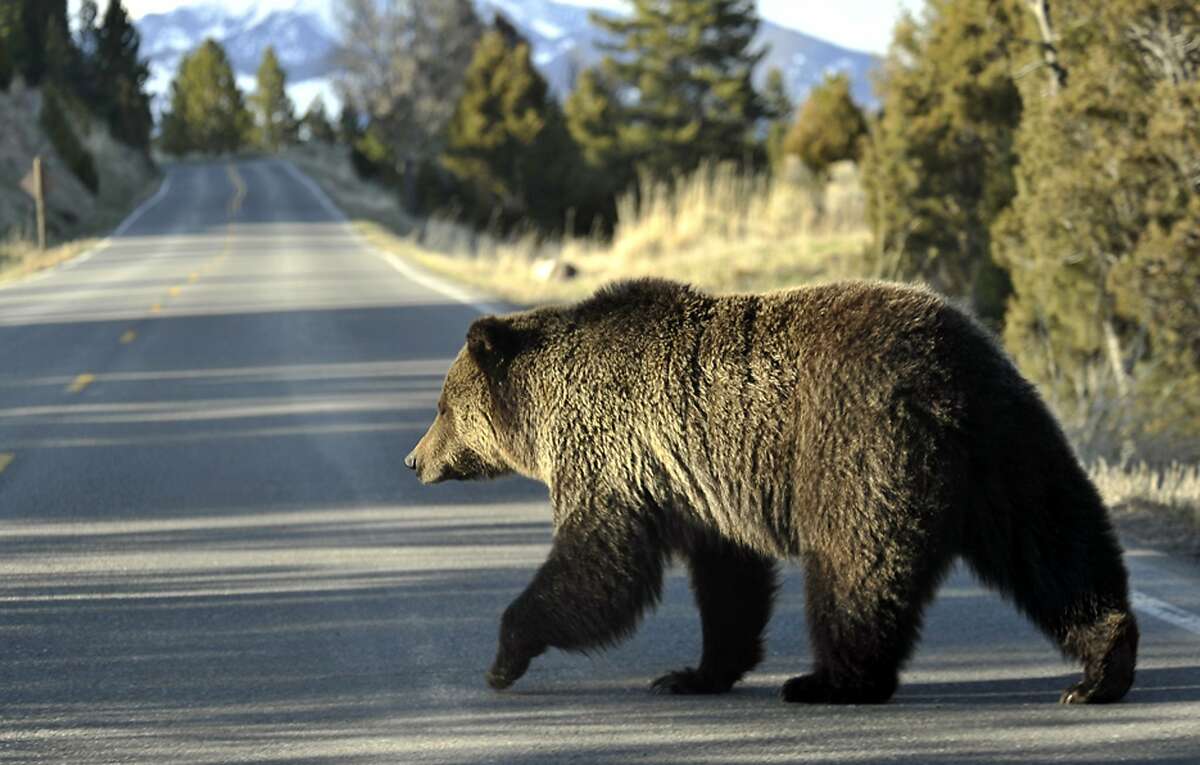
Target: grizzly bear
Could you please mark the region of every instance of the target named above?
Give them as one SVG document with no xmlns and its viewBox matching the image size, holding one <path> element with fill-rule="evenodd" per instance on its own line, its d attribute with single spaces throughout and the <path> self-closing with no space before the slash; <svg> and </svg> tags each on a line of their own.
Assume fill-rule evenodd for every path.
<svg viewBox="0 0 1200 765">
<path fill-rule="evenodd" d="M 1033 388 L 980 326 L 930 290 L 884 283 L 848 282 L 756 295 L 713 296 L 664 280 L 616 283 L 578 304 L 477 319 L 446 377 L 435 420 L 406 461 L 424 483 L 517 473 L 546 483 L 552 500 L 554 535 L 548 558 L 501 618 L 498 653 L 486 679 L 496 690 L 508 687 L 549 647 L 578 652 L 610 645 L 631 633 L 644 611 L 659 600 L 666 561 L 681 557 L 689 568 L 701 619 L 702 653 L 698 666 L 664 674 L 651 684 L 660 693 L 724 693 L 759 662 L 777 583 L 776 559 L 796 559 L 803 567 L 814 667 L 781 688 L 787 702 L 880 704 L 891 697 L 919 632 L 923 612 L 953 561 L 961 557 L 983 582 L 1011 599 L 1065 654 L 1083 663 L 1084 677 L 1061 694 L 1063 704 L 1120 700 L 1133 682 L 1138 637 L 1122 556 L 1103 504 L 1059 427 Z"/>
</svg>

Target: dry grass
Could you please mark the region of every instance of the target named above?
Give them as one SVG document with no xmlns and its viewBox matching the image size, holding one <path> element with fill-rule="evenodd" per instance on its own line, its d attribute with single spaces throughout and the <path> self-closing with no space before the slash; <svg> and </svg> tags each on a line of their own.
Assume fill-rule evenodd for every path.
<svg viewBox="0 0 1200 765">
<path fill-rule="evenodd" d="M 40 270 L 52 267 L 73 258 L 97 244 L 98 240 L 92 238 L 76 240 L 40 251 L 33 243 L 14 237 L 0 244 L 0 283 L 22 278 Z"/>
<path fill-rule="evenodd" d="M 1091 475 L 1122 532 L 1153 546 L 1200 556 L 1200 465 L 1177 463 L 1156 467 L 1143 462 L 1124 465 L 1099 460 L 1090 467 Z"/>
<path fill-rule="evenodd" d="M 837 168 L 829 185 L 819 185 L 801 177 L 776 179 L 740 173 L 728 165 L 710 165 L 671 184 L 650 182 L 619 200 L 619 221 L 611 240 L 588 238 L 548 241 L 533 234 L 503 238 L 475 232 L 451 220 L 416 221 L 400 212 L 392 192 L 357 179 L 343 153 L 327 146 L 293 151 L 288 157 L 319 182 L 376 246 L 395 253 L 427 269 L 516 304 L 529 305 L 578 299 L 613 279 L 647 276 L 671 278 L 718 292 L 771 289 L 862 274 L 862 253 L 869 241 L 857 176 L 852 164 Z M 567 280 L 547 274 L 568 264 L 575 275 Z"/>
</svg>

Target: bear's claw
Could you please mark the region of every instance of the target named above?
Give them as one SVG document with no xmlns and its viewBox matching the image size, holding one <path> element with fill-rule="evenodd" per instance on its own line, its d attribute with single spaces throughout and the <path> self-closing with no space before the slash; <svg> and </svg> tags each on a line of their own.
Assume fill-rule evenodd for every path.
<svg viewBox="0 0 1200 765">
<path fill-rule="evenodd" d="M 525 674 L 530 664 L 531 660 L 527 658 L 522 660 L 501 662 L 499 658 L 485 676 L 488 685 L 496 690 L 503 690 L 508 688 Z"/>
<path fill-rule="evenodd" d="M 657 694 L 670 695 L 688 695 L 715 694 L 727 692 L 731 687 L 732 683 L 720 683 L 707 674 L 687 666 L 682 670 L 670 672 L 654 680 L 650 686 L 651 691 Z"/>
</svg>

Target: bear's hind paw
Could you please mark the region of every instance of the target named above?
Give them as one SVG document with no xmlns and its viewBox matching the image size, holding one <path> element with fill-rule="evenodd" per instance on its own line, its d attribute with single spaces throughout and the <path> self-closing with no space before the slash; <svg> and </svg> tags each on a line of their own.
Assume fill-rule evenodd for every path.
<svg viewBox="0 0 1200 765">
<path fill-rule="evenodd" d="M 781 689 L 781 696 L 784 701 L 791 703 L 826 704 L 877 704 L 886 702 L 895 691 L 895 682 L 886 682 L 864 687 L 834 687 L 826 677 L 818 673 L 811 673 L 794 677 L 785 682 Z"/>
<path fill-rule="evenodd" d="M 723 693 L 729 691 L 732 686 L 732 682 L 724 682 L 716 680 L 706 673 L 687 667 L 682 670 L 670 672 L 654 680 L 650 687 L 651 691 L 657 694 L 670 695 L 695 695 Z"/>
</svg>

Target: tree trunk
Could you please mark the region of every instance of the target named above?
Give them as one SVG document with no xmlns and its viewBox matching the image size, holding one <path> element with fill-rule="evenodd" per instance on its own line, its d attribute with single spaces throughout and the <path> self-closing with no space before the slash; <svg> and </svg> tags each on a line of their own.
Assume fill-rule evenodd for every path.
<svg viewBox="0 0 1200 765">
<path fill-rule="evenodd" d="M 1051 74 L 1049 82 L 1051 96 L 1055 95 L 1067 86 L 1068 72 L 1061 64 L 1058 57 L 1057 36 L 1054 31 L 1051 16 L 1049 0 L 1027 0 L 1027 4 L 1036 19 L 1042 40 L 1041 45 L 1042 57 Z"/>
</svg>

